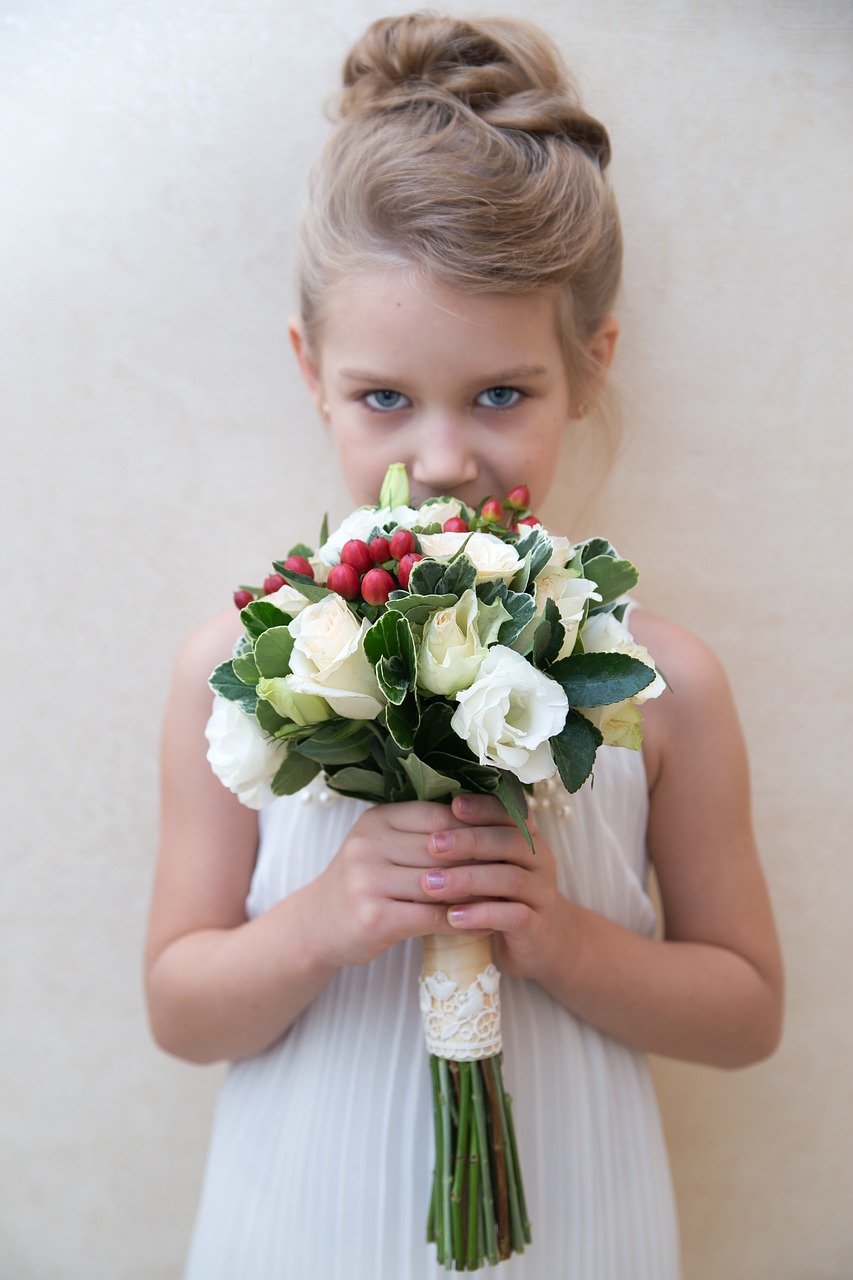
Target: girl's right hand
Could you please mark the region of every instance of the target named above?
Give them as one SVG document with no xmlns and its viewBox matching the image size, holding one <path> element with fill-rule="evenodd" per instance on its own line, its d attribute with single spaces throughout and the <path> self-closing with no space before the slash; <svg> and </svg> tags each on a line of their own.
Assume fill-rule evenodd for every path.
<svg viewBox="0 0 853 1280">
<path fill-rule="evenodd" d="M 420 884 L 424 874 L 435 870 L 435 860 L 427 847 L 431 834 L 464 825 L 455 818 L 448 806 L 432 802 L 417 801 L 371 807 L 356 821 L 328 868 L 305 890 L 305 906 L 315 918 L 313 936 L 319 961 L 336 967 L 366 963 L 406 938 L 435 933 L 453 933 L 446 919 L 446 904 L 429 901 Z"/>
</svg>

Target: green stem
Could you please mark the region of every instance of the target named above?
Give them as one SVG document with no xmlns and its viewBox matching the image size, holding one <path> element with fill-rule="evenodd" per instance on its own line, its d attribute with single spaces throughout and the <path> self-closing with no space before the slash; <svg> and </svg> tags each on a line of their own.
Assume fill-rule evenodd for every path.
<svg viewBox="0 0 853 1280">
<path fill-rule="evenodd" d="M 525 1196 L 519 1155 L 515 1135 L 511 1096 L 504 1091 L 504 1098 L 508 1119 L 512 1154 L 519 1199 L 519 1203 L 522 1225 L 523 1236 L 526 1243 L 532 1243 L 532 1234 Z"/>
<path fill-rule="evenodd" d="M 482 1202 L 484 1213 L 485 1241 L 485 1251 L 490 1265 L 497 1265 L 499 1260 L 490 1169 L 488 1156 L 489 1148 L 486 1113 L 481 1072 L 481 1062 L 473 1063 L 472 1079 L 474 1104 L 477 1129 L 478 1146 L 480 1155 L 480 1169 L 482 1185 Z"/>
<path fill-rule="evenodd" d="M 445 1254 L 444 1243 L 445 1236 L 441 1216 L 440 1181 L 440 1172 L 443 1161 L 442 1154 L 441 1093 L 438 1064 L 436 1056 L 430 1056 L 430 1065 L 432 1084 L 434 1130 L 435 1138 L 435 1155 L 431 1204 L 427 1227 L 427 1240 L 436 1244 L 439 1263 L 443 1263 Z"/>
<path fill-rule="evenodd" d="M 505 1115 L 501 1106 L 502 1085 L 499 1076 L 495 1080 L 494 1063 L 498 1060 L 494 1058 L 482 1062 L 485 1089 L 489 1106 L 492 1160 L 494 1179 L 499 1255 L 502 1261 L 508 1259 L 512 1253 L 511 1234 L 511 1219 L 507 1162 L 508 1153 L 505 1138 Z"/>
<path fill-rule="evenodd" d="M 480 1161 L 476 1123 L 471 1126 L 469 1164 L 469 1184 L 467 1226 L 467 1270 L 478 1270 L 482 1259 L 482 1252 L 480 1232 L 480 1215 L 481 1201 L 479 1184 L 480 1180 Z M 476 1064 L 471 1064 L 472 1075 L 476 1068 Z"/>
<path fill-rule="evenodd" d="M 451 1084 L 447 1060 L 440 1058 L 438 1063 L 441 1092 L 442 1158 L 441 1167 L 441 1205 L 443 1250 L 439 1257 L 439 1261 L 446 1266 L 452 1261 L 451 1248 L 452 1237 L 451 1198 L 452 1168 L 452 1142 L 450 1096 Z"/>
<path fill-rule="evenodd" d="M 525 1242 L 517 1173 L 517 1154 L 514 1134 L 507 1106 L 507 1101 L 502 1079 L 501 1060 L 498 1056 L 490 1060 L 490 1065 L 494 1088 L 500 1112 L 502 1128 L 505 1138 L 505 1158 L 509 1215 L 509 1228 L 512 1251 L 523 1252 Z"/>
<path fill-rule="evenodd" d="M 456 1143 L 455 1164 L 453 1186 L 451 1199 L 453 1216 L 453 1252 L 457 1268 L 461 1269 L 465 1256 L 463 1225 L 463 1196 L 468 1160 L 471 1085 L 470 1063 L 462 1062 L 452 1065 L 457 1067 L 455 1074 L 459 1081 L 459 1121 Z"/>
</svg>

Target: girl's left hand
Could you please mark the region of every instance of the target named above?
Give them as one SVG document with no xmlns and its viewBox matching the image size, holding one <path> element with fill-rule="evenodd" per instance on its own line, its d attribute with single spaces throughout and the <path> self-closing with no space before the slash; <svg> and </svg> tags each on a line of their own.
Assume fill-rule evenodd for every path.
<svg viewBox="0 0 853 1280">
<path fill-rule="evenodd" d="M 538 834 L 531 813 L 527 820 L 536 852 L 532 852 L 501 802 L 495 796 L 464 794 L 453 798 L 452 815 L 466 825 L 432 834 L 427 849 L 436 861 L 436 869 L 422 875 L 422 888 L 430 900 L 448 903 L 448 921 L 456 930 L 494 932 L 496 959 L 505 972 L 525 978 L 538 978 L 547 971 L 564 936 L 561 906 L 567 905 L 557 889 L 555 855 Z"/>
</svg>

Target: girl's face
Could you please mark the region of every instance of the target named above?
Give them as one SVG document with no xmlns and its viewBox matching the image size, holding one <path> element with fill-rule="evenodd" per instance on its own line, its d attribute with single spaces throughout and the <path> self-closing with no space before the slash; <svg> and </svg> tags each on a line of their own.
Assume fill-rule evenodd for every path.
<svg viewBox="0 0 853 1280">
<path fill-rule="evenodd" d="M 315 401 L 328 419 L 349 491 L 358 503 L 376 502 L 387 466 L 397 461 L 407 464 L 414 506 L 431 496 L 450 494 L 473 506 L 490 494 L 502 499 L 516 484 L 529 485 L 533 510 L 543 501 L 554 479 L 561 437 L 574 408 L 558 334 L 553 298 L 543 293 L 471 295 L 391 269 L 354 276 L 336 288 L 329 302 L 318 351 L 309 354 L 297 324 L 290 329 L 299 362 Z"/>
</svg>

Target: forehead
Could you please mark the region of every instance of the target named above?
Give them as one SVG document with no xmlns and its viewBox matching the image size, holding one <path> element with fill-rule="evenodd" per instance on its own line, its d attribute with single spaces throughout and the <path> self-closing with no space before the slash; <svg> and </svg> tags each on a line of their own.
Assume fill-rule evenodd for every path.
<svg viewBox="0 0 853 1280">
<path fill-rule="evenodd" d="M 551 292 L 541 291 L 524 294 L 470 294 L 399 269 L 378 270 L 356 274 L 339 283 L 329 296 L 316 353 L 322 365 L 369 361 L 372 369 L 379 359 L 382 365 L 415 358 L 449 369 L 480 362 L 495 368 L 562 363 L 556 302 Z"/>
</svg>

